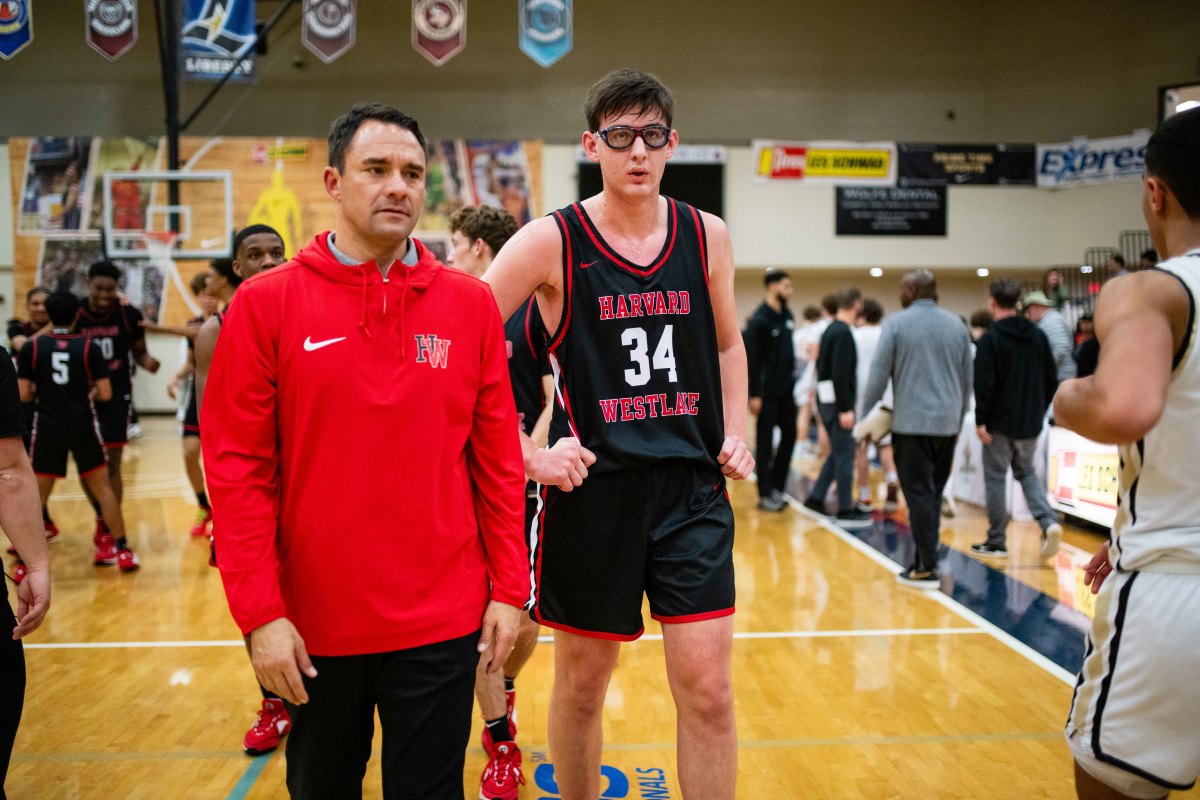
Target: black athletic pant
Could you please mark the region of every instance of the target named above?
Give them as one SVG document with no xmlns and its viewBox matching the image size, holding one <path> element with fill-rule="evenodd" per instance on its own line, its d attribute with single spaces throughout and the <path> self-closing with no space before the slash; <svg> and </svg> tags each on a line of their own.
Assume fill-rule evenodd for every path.
<svg viewBox="0 0 1200 800">
<path fill-rule="evenodd" d="M 0 614 L 0 800 L 7 798 L 3 786 L 10 760 L 15 738 L 22 714 L 26 679 L 25 664 L 21 640 L 12 640 L 11 632 L 17 623 L 11 608 L 6 599 Z"/>
<path fill-rule="evenodd" d="M 915 568 L 937 572 L 941 501 L 943 491 L 951 471 L 957 437 L 912 435 L 893 433 L 892 440 L 899 482 L 908 506 L 910 524 L 916 549 Z"/>
<path fill-rule="evenodd" d="M 311 657 L 319 676 L 304 681 L 310 702 L 300 706 L 287 705 L 293 722 L 287 741 L 287 786 L 293 800 L 345 800 L 362 797 L 362 782 L 371 753 L 375 711 L 377 707 L 383 731 L 382 754 L 382 779 L 384 800 L 463 800 L 463 770 L 470 733 L 479 631 L 461 638 L 405 650 L 355 656 Z"/>
<path fill-rule="evenodd" d="M 791 393 L 776 397 L 763 397 L 761 409 L 757 419 L 756 471 L 760 498 L 769 498 L 774 491 L 784 492 L 796 439 L 797 425 L 797 408 Z M 780 440 L 778 448 L 773 447 L 773 434 L 776 427 L 780 428 Z"/>
</svg>

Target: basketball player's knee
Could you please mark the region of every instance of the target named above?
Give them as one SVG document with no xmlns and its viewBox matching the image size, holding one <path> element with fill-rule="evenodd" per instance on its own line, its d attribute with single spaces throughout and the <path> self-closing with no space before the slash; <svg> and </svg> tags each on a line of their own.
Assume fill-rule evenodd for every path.
<svg viewBox="0 0 1200 800">
<path fill-rule="evenodd" d="M 675 695 L 679 708 L 707 718 L 716 719 L 732 712 L 733 695 L 731 682 L 727 676 L 716 670 L 692 669 L 676 677 L 675 684 L 676 688 Z"/>
<path fill-rule="evenodd" d="M 555 676 L 556 685 L 565 700 L 577 713 L 599 714 L 602 710 L 610 676 L 603 671 L 575 669 L 564 675 L 561 670 Z"/>
</svg>

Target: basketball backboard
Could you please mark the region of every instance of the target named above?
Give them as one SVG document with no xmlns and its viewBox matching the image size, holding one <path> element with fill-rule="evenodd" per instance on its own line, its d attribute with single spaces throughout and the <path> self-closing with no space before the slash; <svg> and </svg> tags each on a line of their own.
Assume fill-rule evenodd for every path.
<svg viewBox="0 0 1200 800">
<path fill-rule="evenodd" d="M 230 256 L 234 223 L 232 174 L 228 171 L 111 171 L 103 175 L 105 252 L 109 258 L 149 258 L 144 237 L 148 234 L 176 232 L 173 257 L 207 259 Z M 172 198 L 172 186 L 177 190 L 177 197 Z"/>
</svg>

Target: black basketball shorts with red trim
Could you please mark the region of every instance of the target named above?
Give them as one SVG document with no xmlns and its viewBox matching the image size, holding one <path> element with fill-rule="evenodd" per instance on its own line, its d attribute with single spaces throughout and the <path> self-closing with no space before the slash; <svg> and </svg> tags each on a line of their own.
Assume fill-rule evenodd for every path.
<svg viewBox="0 0 1200 800">
<path fill-rule="evenodd" d="M 641 612 L 643 593 L 648 597 L 652 617 L 664 623 L 684 623 L 733 614 L 735 597 L 733 558 L 734 518 L 722 474 L 716 467 L 696 461 L 666 461 L 644 468 L 592 474 L 569 494 L 554 487 L 541 487 L 542 509 L 530 535 L 533 580 L 531 616 L 548 627 L 588 636 L 624 641 L 637 639 L 644 630 Z"/>
<path fill-rule="evenodd" d="M 115 391 L 110 401 L 98 402 L 95 405 L 100 431 L 105 447 L 123 447 L 128 441 L 128 428 L 130 421 L 132 406 L 131 396 L 127 394 L 117 394 Z"/>
<path fill-rule="evenodd" d="M 40 475 L 63 479 L 66 475 L 68 454 L 73 454 L 78 472 L 81 477 L 104 467 L 107 462 L 106 454 L 95 427 L 83 425 L 72 429 L 65 429 L 43 424 L 37 424 L 32 435 L 30 459 L 34 473 Z"/>
</svg>

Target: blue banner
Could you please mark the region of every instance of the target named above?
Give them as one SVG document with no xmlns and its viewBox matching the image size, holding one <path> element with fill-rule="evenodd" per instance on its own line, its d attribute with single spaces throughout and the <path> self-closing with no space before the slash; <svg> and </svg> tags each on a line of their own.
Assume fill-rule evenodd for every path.
<svg viewBox="0 0 1200 800">
<path fill-rule="evenodd" d="M 541 66 L 548 68 L 570 52 L 573 46 L 573 9 L 572 0 L 519 0 L 519 49 Z"/>
<path fill-rule="evenodd" d="M 0 58 L 8 60 L 32 41 L 33 35 L 31 15 L 30 0 L 0 0 Z"/>
<path fill-rule="evenodd" d="M 254 0 L 185 0 L 180 43 L 180 54 L 184 76 L 196 80 L 221 80 L 235 63 L 236 69 L 230 80 L 248 80 L 253 77 L 254 55 L 252 48 L 256 37 Z"/>
</svg>

